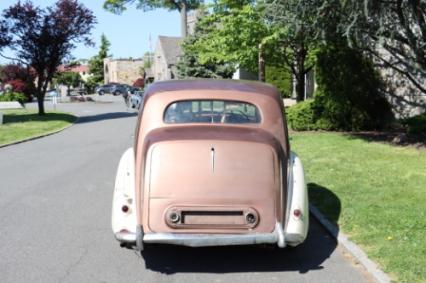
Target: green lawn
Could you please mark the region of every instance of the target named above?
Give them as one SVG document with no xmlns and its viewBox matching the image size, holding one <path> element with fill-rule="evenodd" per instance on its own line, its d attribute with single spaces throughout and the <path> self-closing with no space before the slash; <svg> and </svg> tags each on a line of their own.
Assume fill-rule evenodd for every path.
<svg viewBox="0 0 426 283">
<path fill-rule="evenodd" d="M 3 119 L 3 125 L 0 125 L 0 145 L 8 144 L 9 143 L 43 135 L 47 133 L 50 133 L 66 127 L 73 123 L 76 119 L 76 117 L 70 114 L 57 112 L 50 112 L 43 116 L 39 116 L 34 110 L 21 109 L 23 110 L 1 110 L 4 116 Z"/>
<path fill-rule="evenodd" d="M 297 152 L 303 161 L 309 186 L 310 201 L 315 205 L 367 252 L 370 258 L 380 264 L 384 271 L 390 273 L 393 278 L 400 282 L 426 282 L 426 150 L 417 150 L 413 148 L 404 148 L 366 141 L 346 135 L 334 133 L 317 133 L 313 132 L 299 133 L 290 133 L 292 149 Z"/>
</svg>

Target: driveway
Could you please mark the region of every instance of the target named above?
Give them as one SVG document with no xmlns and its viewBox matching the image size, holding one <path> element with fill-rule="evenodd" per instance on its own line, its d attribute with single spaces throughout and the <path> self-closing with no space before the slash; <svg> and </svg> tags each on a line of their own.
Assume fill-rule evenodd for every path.
<svg viewBox="0 0 426 283">
<path fill-rule="evenodd" d="M 121 248 L 114 239 L 110 227 L 111 203 L 116 167 L 123 151 L 132 145 L 136 115 L 135 111 L 127 111 L 121 98 L 112 98 L 112 103 L 77 103 L 59 104 L 58 109 L 75 113 L 80 116 L 79 123 L 60 133 L 36 140 L 0 149 L 0 278 L 0 282 L 219 282 L 364 282 L 370 281 L 361 268 L 354 264 L 319 225 L 311 218 L 311 228 L 307 242 L 300 247 L 278 250 L 263 246 L 253 247 L 190 248 L 169 246 L 153 247 L 144 252 L 143 257 L 130 250 Z"/>
</svg>

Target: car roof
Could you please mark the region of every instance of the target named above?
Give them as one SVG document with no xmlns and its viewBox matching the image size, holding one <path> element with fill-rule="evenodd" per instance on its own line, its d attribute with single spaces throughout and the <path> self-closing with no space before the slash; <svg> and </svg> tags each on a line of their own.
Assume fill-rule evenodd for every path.
<svg viewBox="0 0 426 283">
<path fill-rule="evenodd" d="M 279 92 L 276 87 L 268 84 L 254 81 L 223 79 L 191 79 L 187 80 L 169 80 L 156 82 L 150 85 L 146 92 L 147 99 L 151 96 L 167 92 L 191 90 L 220 90 L 255 93 L 273 97 L 274 99 L 281 100 Z"/>
</svg>

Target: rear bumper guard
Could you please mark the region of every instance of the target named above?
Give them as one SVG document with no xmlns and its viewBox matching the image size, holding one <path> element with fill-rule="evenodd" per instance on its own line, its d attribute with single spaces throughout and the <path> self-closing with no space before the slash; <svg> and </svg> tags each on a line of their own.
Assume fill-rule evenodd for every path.
<svg viewBox="0 0 426 283">
<path fill-rule="evenodd" d="M 149 243 L 170 244 L 194 247 L 215 246 L 240 245 L 269 244 L 277 244 L 280 248 L 284 248 L 286 246 L 283 228 L 281 224 L 277 223 L 273 232 L 271 233 L 236 234 L 194 234 L 172 233 L 148 233 L 143 236 L 143 243 Z M 128 231 L 115 233 L 116 239 L 121 242 L 132 244 L 136 244 L 136 234 Z"/>
</svg>

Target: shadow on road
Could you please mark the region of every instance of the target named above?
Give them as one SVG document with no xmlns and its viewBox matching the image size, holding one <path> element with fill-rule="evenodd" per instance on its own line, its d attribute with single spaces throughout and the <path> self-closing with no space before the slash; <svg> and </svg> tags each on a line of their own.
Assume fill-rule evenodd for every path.
<svg viewBox="0 0 426 283">
<path fill-rule="evenodd" d="M 124 118 L 133 117 L 137 116 L 139 114 L 136 112 L 114 112 L 112 113 L 106 113 L 94 115 L 86 116 L 81 116 L 77 122 L 77 124 L 96 122 L 104 120 L 108 120 Z"/>
<path fill-rule="evenodd" d="M 336 248 L 336 242 L 318 223 L 313 217 L 311 217 L 308 237 L 304 244 L 294 248 L 277 249 L 271 246 L 242 246 L 222 247 L 192 248 L 168 245 L 158 245 L 148 247 L 142 254 L 145 260 L 146 268 L 154 271 L 168 274 L 192 272 L 211 273 L 258 272 L 295 271 L 302 273 L 306 273 L 310 270 L 317 270 L 323 268 L 322 264 L 333 252 Z M 324 197 L 327 191 L 329 198 L 333 198 L 332 203 L 338 205 L 339 209 L 339 213 L 334 214 L 337 218 L 340 213 L 340 203 L 337 197 L 327 189 L 315 184 L 310 183 L 310 188 L 315 185 L 316 195 L 319 190 Z"/>
</svg>

